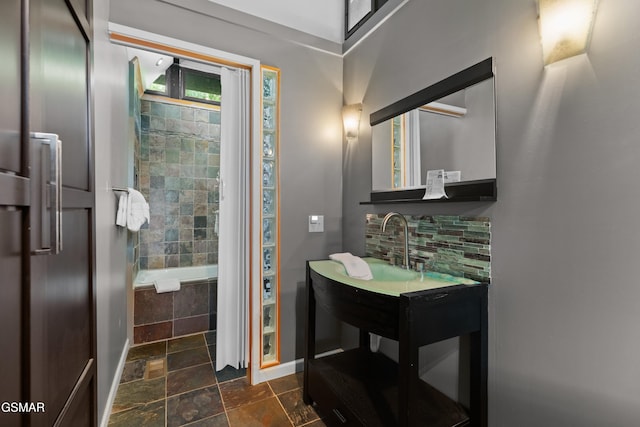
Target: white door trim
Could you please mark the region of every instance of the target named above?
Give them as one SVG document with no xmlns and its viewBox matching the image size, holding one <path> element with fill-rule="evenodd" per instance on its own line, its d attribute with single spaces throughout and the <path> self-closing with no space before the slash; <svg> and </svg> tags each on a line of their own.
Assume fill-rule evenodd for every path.
<svg viewBox="0 0 640 427">
<path fill-rule="evenodd" d="M 182 55 L 196 61 L 209 62 L 249 69 L 251 73 L 251 141 L 249 165 L 251 172 L 251 189 L 249 217 L 245 219 L 251 223 L 248 246 L 250 246 L 250 282 L 249 289 L 246 294 L 248 299 L 247 303 L 250 308 L 249 331 L 250 341 L 250 380 L 253 385 L 266 380 L 265 376 L 260 375 L 260 293 L 261 285 L 255 281 L 260 279 L 260 222 L 261 218 L 260 179 L 262 175 L 260 169 L 260 117 L 261 72 L 259 60 L 223 51 L 209 47 L 110 22 L 108 28 L 112 43 L 158 51 L 162 52 L 162 47 L 170 48 L 169 53 L 179 56 L 172 49 L 179 50 Z"/>
</svg>

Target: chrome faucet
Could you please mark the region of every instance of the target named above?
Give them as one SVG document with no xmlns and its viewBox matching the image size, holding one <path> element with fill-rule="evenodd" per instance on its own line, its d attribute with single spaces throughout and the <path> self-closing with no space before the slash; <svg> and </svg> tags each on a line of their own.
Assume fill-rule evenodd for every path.
<svg viewBox="0 0 640 427">
<path fill-rule="evenodd" d="M 408 230 L 408 225 L 405 217 L 398 213 L 394 212 L 390 212 L 384 217 L 381 228 L 382 232 L 385 232 L 386 226 L 389 220 L 394 217 L 398 217 L 401 221 L 403 226 L 404 236 L 404 250 L 403 265 L 402 267 L 408 270 L 410 269 L 409 260 Z"/>
</svg>

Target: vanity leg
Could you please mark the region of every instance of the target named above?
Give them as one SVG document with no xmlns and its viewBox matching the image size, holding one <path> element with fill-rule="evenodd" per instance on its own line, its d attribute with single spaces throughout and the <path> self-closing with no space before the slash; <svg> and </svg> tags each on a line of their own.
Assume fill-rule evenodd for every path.
<svg viewBox="0 0 640 427">
<path fill-rule="evenodd" d="M 309 360 L 315 358 L 315 345 L 316 327 L 315 323 L 316 315 L 316 305 L 310 273 L 310 268 L 307 261 L 306 274 L 306 311 L 307 315 L 305 321 L 305 340 L 304 361 L 303 384 L 303 401 L 307 404 L 312 404 L 313 402 L 309 394 Z"/>
<path fill-rule="evenodd" d="M 486 288 L 481 298 L 480 325 L 480 329 L 470 334 L 470 408 L 471 426 L 476 427 L 487 427 L 488 423 L 488 392 L 487 388 L 488 368 L 488 325 L 487 302 L 487 294 Z"/>
<path fill-rule="evenodd" d="M 369 351 L 370 351 L 370 336 L 368 331 L 361 329 L 359 331 L 359 347 L 364 350 Z"/>
<path fill-rule="evenodd" d="M 413 326 L 413 322 L 410 309 L 409 300 L 402 297 L 400 295 L 399 348 L 398 409 L 398 426 L 404 427 L 411 425 L 411 421 L 414 417 L 415 405 L 417 393 L 417 386 L 419 362 L 419 355 L 416 336 Z"/>
</svg>

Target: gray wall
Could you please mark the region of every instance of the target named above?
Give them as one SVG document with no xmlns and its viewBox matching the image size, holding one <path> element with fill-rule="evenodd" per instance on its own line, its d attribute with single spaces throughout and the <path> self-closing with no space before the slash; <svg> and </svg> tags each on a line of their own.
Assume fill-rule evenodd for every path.
<svg viewBox="0 0 640 427">
<path fill-rule="evenodd" d="M 463 117 L 457 118 L 420 110 L 420 127 L 421 183 L 426 184 L 426 174 L 428 170 L 439 169 L 461 171 L 461 181 L 496 178 L 495 147 L 494 81 L 487 80 L 464 90 L 464 98 L 460 104 L 467 108 L 467 112 Z"/>
<path fill-rule="evenodd" d="M 98 421 L 102 419 L 105 412 L 108 395 L 114 378 L 118 375 L 117 368 L 127 337 L 127 323 L 132 320 L 127 318 L 127 292 L 126 231 L 115 226 L 116 196 L 107 186 L 127 186 L 127 137 L 128 127 L 127 116 L 128 106 L 126 85 L 128 72 L 126 54 L 122 48 L 111 45 L 106 34 L 109 1 L 96 1 L 94 5 L 94 94 L 95 98 L 94 117 L 95 148 L 96 228 L 96 263 L 98 375 Z"/>
<path fill-rule="evenodd" d="M 258 59 L 264 64 L 281 68 L 280 212 L 281 232 L 281 361 L 286 362 L 302 356 L 304 333 L 303 329 L 305 260 L 324 258 L 342 248 L 341 218 L 342 214 L 341 180 L 342 154 L 341 108 L 342 104 L 342 59 L 338 56 L 287 41 L 286 37 L 271 36 L 249 28 L 220 20 L 206 14 L 215 5 L 206 1 L 192 1 L 182 2 L 201 7 L 205 13 L 198 13 L 157 0 L 112 0 L 110 21 L 213 48 Z M 325 214 L 325 233 L 308 233 L 307 223 L 309 214 Z M 327 338 L 336 327 L 327 323 Z M 335 341 L 320 347 L 333 348 Z"/>
<path fill-rule="evenodd" d="M 634 0 L 600 1 L 589 54 L 543 69 L 534 0 L 433 0 L 428 2 L 412 0 L 372 35 L 346 55 L 344 63 L 345 103 L 365 103 L 359 141 L 344 147 L 343 249 L 359 254 L 364 249 L 364 213 L 396 210 L 404 213 L 486 215 L 492 219 L 492 282 L 490 290 L 489 416 L 491 426 L 619 426 L 636 424 L 640 418 L 639 368 L 637 362 L 640 289 L 635 278 L 640 245 L 637 229 L 640 136 L 640 56 L 636 54 L 640 41 L 636 17 L 640 15 L 640 3 Z M 371 139 L 366 117 L 375 110 L 491 55 L 496 59 L 498 120 L 497 140 L 498 202 L 490 203 L 360 206 L 358 202 L 367 199 L 371 186 Z"/>
</svg>

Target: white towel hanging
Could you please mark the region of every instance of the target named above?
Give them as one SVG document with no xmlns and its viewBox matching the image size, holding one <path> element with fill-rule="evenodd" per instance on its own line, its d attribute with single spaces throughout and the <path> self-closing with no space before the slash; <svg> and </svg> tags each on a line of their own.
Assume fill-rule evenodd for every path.
<svg viewBox="0 0 640 427">
<path fill-rule="evenodd" d="M 126 193 L 119 196 L 118 208 L 116 218 L 116 225 L 123 227 L 126 227 L 127 223 L 127 210 L 128 198 Z"/>
<path fill-rule="evenodd" d="M 129 230 L 135 232 L 139 231 L 141 226 L 146 222 L 150 222 L 149 206 L 144 197 L 140 192 L 132 188 L 128 188 L 127 207 L 127 226 Z"/>
<path fill-rule="evenodd" d="M 177 279 L 173 278 L 161 278 L 163 279 L 158 279 L 154 281 L 154 285 L 157 293 L 172 292 L 179 291 L 181 286 L 181 282 Z"/>
</svg>

